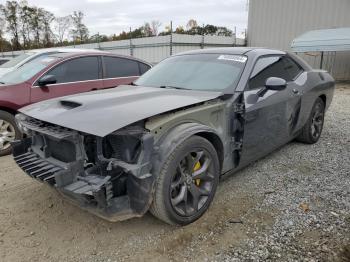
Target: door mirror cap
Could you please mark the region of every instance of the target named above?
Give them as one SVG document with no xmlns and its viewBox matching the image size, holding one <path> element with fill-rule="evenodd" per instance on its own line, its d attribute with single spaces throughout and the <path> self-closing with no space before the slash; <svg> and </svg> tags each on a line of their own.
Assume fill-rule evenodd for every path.
<svg viewBox="0 0 350 262">
<path fill-rule="evenodd" d="M 56 77 L 53 75 L 46 75 L 42 77 L 38 80 L 38 85 L 41 86 L 45 86 L 51 84 L 55 84 L 57 81 Z"/>
<path fill-rule="evenodd" d="M 274 77 L 270 77 L 266 80 L 265 85 L 266 89 L 270 90 L 281 91 L 279 90 L 284 90 L 286 88 L 287 84 L 286 80 L 282 79 L 283 78 Z"/>
</svg>

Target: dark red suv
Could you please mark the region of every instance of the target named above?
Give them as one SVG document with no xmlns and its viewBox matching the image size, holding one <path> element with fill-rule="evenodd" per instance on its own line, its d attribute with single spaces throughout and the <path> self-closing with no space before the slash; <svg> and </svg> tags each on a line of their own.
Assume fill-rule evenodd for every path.
<svg viewBox="0 0 350 262">
<path fill-rule="evenodd" d="M 145 62 L 134 58 L 101 52 L 89 52 L 83 53 L 60 53 L 40 57 L 5 75 L 0 80 L 0 156 L 8 154 L 11 150 L 10 143 L 16 139 L 20 138 L 21 134 L 16 125 L 14 117 L 18 109 L 24 106 L 44 100 L 57 97 L 99 89 L 115 87 L 122 84 L 127 84 L 132 82 L 149 69 L 151 66 Z"/>
</svg>

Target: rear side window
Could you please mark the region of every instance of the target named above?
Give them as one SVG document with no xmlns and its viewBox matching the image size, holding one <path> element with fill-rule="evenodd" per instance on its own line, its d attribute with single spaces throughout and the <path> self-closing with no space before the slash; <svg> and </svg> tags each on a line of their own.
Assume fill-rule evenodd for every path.
<svg viewBox="0 0 350 262">
<path fill-rule="evenodd" d="M 286 72 L 287 70 L 289 74 L 292 79 L 295 79 L 302 71 L 302 70 L 301 66 L 297 64 L 294 60 L 288 57 L 284 57 L 283 60 Z"/>
<path fill-rule="evenodd" d="M 140 73 L 141 75 L 148 71 L 150 68 L 150 66 L 146 64 L 142 63 L 139 63 Z"/>
<path fill-rule="evenodd" d="M 105 70 L 105 78 L 112 78 L 123 77 L 134 76 L 138 76 L 140 75 L 139 70 L 139 63 L 136 61 L 124 58 L 112 57 L 105 56 L 104 58 Z"/>
<path fill-rule="evenodd" d="M 99 78 L 99 67 L 98 58 L 95 56 L 91 57 L 85 57 L 73 59 L 63 63 L 59 65 L 46 74 L 50 75 L 54 75 L 57 79 L 57 83 L 61 83 L 74 82 L 79 81 L 94 80 Z"/>
<path fill-rule="evenodd" d="M 264 86 L 267 78 L 272 77 L 278 77 L 283 79 L 288 82 L 293 80 L 301 71 L 301 67 L 294 62 L 294 61 L 287 57 L 277 56 L 270 56 L 266 57 L 263 57 L 259 59 L 255 65 L 250 78 L 249 83 L 249 89 L 253 89 L 260 88 Z"/>
</svg>

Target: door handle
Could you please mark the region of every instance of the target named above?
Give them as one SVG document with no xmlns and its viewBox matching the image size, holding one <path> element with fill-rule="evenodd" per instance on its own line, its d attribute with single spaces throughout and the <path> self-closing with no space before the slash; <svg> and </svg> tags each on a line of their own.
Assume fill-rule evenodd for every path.
<svg viewBox="0 0 350 262">
<path fill-rule="evenodd" d="M 294 88 L 295 89 L 292 89 L 293 94 L 299 94 L 300 93 L 299 90 L 298 90 Z"/>
</svg>

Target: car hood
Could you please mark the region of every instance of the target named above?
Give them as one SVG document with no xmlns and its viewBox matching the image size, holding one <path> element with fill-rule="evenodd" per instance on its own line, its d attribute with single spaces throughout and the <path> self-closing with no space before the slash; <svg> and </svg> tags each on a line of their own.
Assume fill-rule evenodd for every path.
<svg viewBox="0 0 350 262">
<path fill-rule="evenodd" d="M 120 86 L 116 88 L 91 92 L 48 100 L 22 108 L 18 111 L 28 116 L 47 122 L 79 131 L 102 137 L 107 135 L 121 128 L 141 120 L 166 112 L 214 99 L 222 95 L 222 92 L 214 92 L 172 89 L 167 89 L 150 87 L 132 86 Z"/>
</svg>

